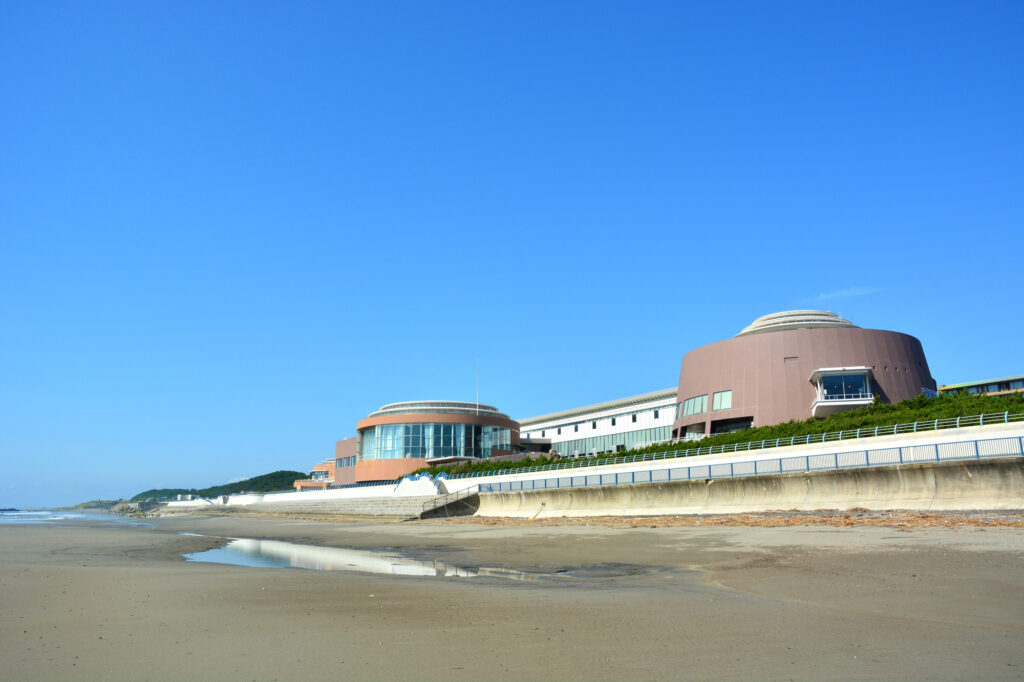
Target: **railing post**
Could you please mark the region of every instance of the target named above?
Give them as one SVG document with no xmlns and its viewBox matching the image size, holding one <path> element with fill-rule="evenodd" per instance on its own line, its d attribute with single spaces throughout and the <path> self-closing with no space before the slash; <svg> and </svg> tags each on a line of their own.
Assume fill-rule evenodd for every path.
<svg viewBox="0 0 1024 682">
<path fill-rule="evenodd" d="M 960 424 L 961 418 L 960 416 L 957 416 L 956 423 L 956 427 L 959 428 L 960 428 Z"/>
<path fill-rule="evenodd" d="M 730 477 L 734 477 L 734 463 L 730 461 Z M 709 468 L 709 472 L 710 474 L 710 470 Z"/>
<path fill-rule="evenodd" d="M 833 453 L 834 459 L 834 469 L 838 470 L 839 466 L 838 465 L 838 453 Z"/>
<path fill-rule="evenodd" d="M 810 470 L 809 465 L 809 456 L 805 455 L 805 471 L 809 471 Z"/>
<path fill-rule="evenodd" d="M 1008 418 L 1009 414 L 1008 409 L 1004 414 L 1004 423 L 1008 423 Z"/>
<path fill-rule="evenodd" d="M 903 449 L 902 447 L 898 447 L 898 455 L 899 461 L 902 465 L 903 461 Z"/>
<path fill-rule="evenodd" d="M 980 459 L 980 452 L 977 439 L 976 441 L 975 439 L 974 443 L 976 455 L 976 458 Z"/>
<path fill-rule="evenodd" d="M 980 420 L 979 425 L 984 425 L 984 419 L 985 415 L 983 414 L 980 415 Z"/>
</svg>

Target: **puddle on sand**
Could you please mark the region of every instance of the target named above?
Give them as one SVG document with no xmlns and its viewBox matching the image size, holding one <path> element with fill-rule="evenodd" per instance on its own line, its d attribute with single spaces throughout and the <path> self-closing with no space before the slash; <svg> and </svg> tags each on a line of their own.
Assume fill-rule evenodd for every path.
<svg viewBox="0 0 1024 682">
<path fill-rule="evenodd" d="M 252 567 L 297 568 L 326 571 L 343 571 L 392 575 L 471 578 L 476 577 L 492 577 L 523 581 L 572 580 L 591 575 L 582 575 L 576 570 L 563 570 L 550 573 L 531 573 L 496 567 L 474 567 L 458 566 L 442 560 L 416 560 L 392 553 L 302 545 L 281 541 L 246 539 L 232 539 L 225 547 L 183 555 L 187 561 L 216 563 Z"/>
</svg>

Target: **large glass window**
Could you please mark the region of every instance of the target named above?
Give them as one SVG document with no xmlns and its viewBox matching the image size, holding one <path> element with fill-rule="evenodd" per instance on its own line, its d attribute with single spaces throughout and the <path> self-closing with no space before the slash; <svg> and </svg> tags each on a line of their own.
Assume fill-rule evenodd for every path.
<svg viewBox="0 0 1024 682">
<path fill-rule="evenodd" d="M 683 406 L 683 416 L 685 417 L 698 414 L 701 414 L 707 411 L 707 394 L 701 396 L 697 396 L 684 401 Z"/>
<path fill-rule="evenodd" d="M 713 396 L 713 401 L 712 410 L 720 410 L 731 409 L 732 405 L 732 390 L 715 392 Z"/>
<path fill-rule="evenodd" d="M 866 375 L 862 374 L 854 375 L 827 375 L 822 377 L 820 381 L 822 400 L 828 400 L 857 399 L 871 397 L 870 390 Z"/>
</svg>

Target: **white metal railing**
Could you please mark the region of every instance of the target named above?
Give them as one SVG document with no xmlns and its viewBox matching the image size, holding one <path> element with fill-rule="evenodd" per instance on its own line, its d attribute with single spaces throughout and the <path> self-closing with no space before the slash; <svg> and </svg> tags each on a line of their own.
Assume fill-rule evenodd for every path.
<svg viewBox="0 0 1024 682">
<path fill-rule="evenodd" d="M 442 507 L 446 507 L 454 502 L 461 500 L 476 494 L 480 491 L 480 486 L 475 485 L 467 488 L 438 496 L 423 503 L 422 508 L 421 515 L 429 511 Z"/>
<path fill-rule="evenodd" d="M 817 399 L 821 401 L 840 400 L 873 400 L 873 394 L 869 392 L 858 392 L 854 393 L 824 394 Z"/>
<path fill-rule="evenodd" d="M 715 464 L 687 466 L 650 470 L 571 475 L 567 477 L 520 480 L 480 484 L 474 487 L 482 493 L 524 491 L 566 488 L 726 478 L 908 464 L 1020 456 L 1024 455 L 1024 437 L 1009 437 L 934 444 L 902 446 L 865 450 L 742 461 L 733 461 Z"/>
</svg>

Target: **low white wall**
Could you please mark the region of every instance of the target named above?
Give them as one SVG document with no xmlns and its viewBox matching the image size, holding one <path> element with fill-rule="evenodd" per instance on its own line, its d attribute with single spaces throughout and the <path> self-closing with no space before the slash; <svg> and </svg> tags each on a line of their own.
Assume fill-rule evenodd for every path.
<svg viewBox="0 0 1024 682">
<path fill-rule="evenodd" d="M 167 502 L 167 507 L 172 508 L 188 508 L 205 507 L 214 504 L 212 500 L 201 499 L 185 500 L 180 501 L 176 500 Z"/>
<path fill-rule="evenodd" d="M 226 504 L 232 506 L 244 506 L 254 504 L 262 504 L 349 500 L 365 498 L 398 497 L 420 497 L 438 494 L 437 485 L 428 475 L 414 478 L 404 478 L 397 484 L 353 487 L 349 488 L 299 491 L 267 494 L 258 493 L 229 495 Z"/>
</svg>

